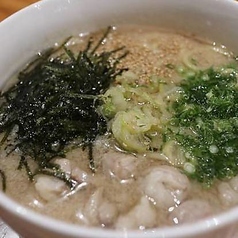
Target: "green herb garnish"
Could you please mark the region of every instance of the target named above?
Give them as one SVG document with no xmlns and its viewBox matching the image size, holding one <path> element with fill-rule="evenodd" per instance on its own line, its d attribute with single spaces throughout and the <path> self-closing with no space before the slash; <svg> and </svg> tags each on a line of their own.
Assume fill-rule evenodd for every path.
<svg viewBox="0 0 238 238">
<path fill-rule="evenodd" d="M 183 147 L 187 162 L 194 168 L 194 171 L 188 173 L 188 175 L 200 182 L 209 186 L 213 183 L 214 179 L 223 179 L 230 178 L 238 174 L 238 82 L 238 73 L 236 69 L 230 67 L 217 70 L 211 68 L 204 71 L 200 71 L 189 77 L 184 80 L 181 85 L 181 95 L 179 99 L 173 103 L 173 107 L 174 115 L 172 119 L 170 128 L 167 132 L 170 138 L 172 137 Z"/>
<path fill-rule="evenodd" d="M 64 44 L 57 49 L 49 50 L 45 53 L 25 70 L 19 74 L 19 79 L 18 83 L 2 94 L 0 99 L 2 103 L 0 107 L 0 131 L 5 133 L 2 144 L 9 138 L 14 138 L 13 144 L 8 144 L 12 151 L 16 149 L 20 151 L 21 157 L 18 169 L 25 168 L 30 179 L 32 180 L 35 174 L 42 173 L 51 175 L 59 178 L 63 180 L 67 180 L 71 187 L 74 186 L 74 181 L 66 178 L 58 166 L 50 162 L 57 156 L 65 157 L 65 148 L 73 141 L 77 140 L 79 145 L 89 150 L 89 166 L 94 173 L 95 169 L 92 150 L 93 143 L 98 135 L 104 134 L 107 130 L 107 122 L 97 109 L 101 102 L 100 97 L 109 87 L 117 75 L 121 74 L 125 69 L 118 69 L 118 64 L 128 53 L 123 47 L 107 52 L 96 53 L 110 32 L 110 26 L 100 40 L 94 44 L 91 38 L 85 49 L 75 54 Z M 29 159 L 33 159 L 37 165 L 37 171 L 31 172 L 27 162 Z M 58 52 L 63 49 L 64 53 L 52 59 L 51 55 Z M 1 174 L 4 179 L 3 174 L 1 170 Z"/>
</svg>

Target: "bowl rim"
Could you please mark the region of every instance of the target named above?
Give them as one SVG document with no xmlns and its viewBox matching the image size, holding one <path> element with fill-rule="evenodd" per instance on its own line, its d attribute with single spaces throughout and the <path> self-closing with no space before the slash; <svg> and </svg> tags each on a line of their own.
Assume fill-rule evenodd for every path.
<svg viewBox="0 0 238 238">
<path fill-rule="evenodd" d="M 43 215 L 21 205 L 9 197 L 0 190 L 0 207 L 2 207 L 2 210 L 6 210 L 19 218 L 28 222 L 32 224 L 36 224 L 45 229 L 55 231 L 53 232 L 69 235 L 77 236 L 82 235 L 86 238 L 87 237 L 92 237 L 92 235 L 96 238 L 119 238 L 123 237 L 128 238 L 157 238 L 158 236 L 165 237 L 176 237 L 183 234 L 187 237 L 194 235 L 202 234 L 208 231 L 215 231 L 218 227 L 220 228 L 238 221 L 238 206 L 231 209 L 218 215 L 213 216 L 193 223 L 169 227 L 165 227 L 152 229 L 147 229 L 143 231 L 130 230 L 120 231 L 115 230 L 111 229 L 106 229 L 94 227 L 90 227 L 90 228 L 78 225 L 75 225 L 55 219 L 45 215 Z M 23 9 L 15 13 L 1 22 L 0 26 L 4 24 L 6 25 L 12 21 L 17 20 L 19 16 L 25 14 L 26 11 L 29 11 L 33 8 L 37 8 L 43 5 L 47 5 L 48 3 L 57 2 L 58 0 L 44 0 L 34 3 Z M 232 3 L 238 4 L 237 1 L 231 0 L 226 0 L 227 4 Z M 218 2 L 224 0 L 213 0 Z M 4 220 L 4 217 L 1 218 Z"/>
<path fill-rule="evenodd" d="M 48 230 L 54 231 L 59 234 L 78 236 L 81 235 L 86 238 L 87 237 L 101 238 L 123 238 L 121 237 L 130 238 L 158 238 L 158 236 L 163 237 L 176 237 L 179 235 L 184 235 L 184 237 L 189 237 L 193 235 L 200 235 L 204 233 L 213 231 L 219 228 L 219 229 L 227 225 L 238 221 L 238 207 L 233 208 L 229 210 L 218 215 L 212 216 L 202 220 L 191 223 L 184 224 L 176 226 L 171 226 L 159 228 L 151 229 L 147 229 L 142 231 L 138 230 L 124 230 L 106 229 L 95 227 L 88 227 L 84 226 L 76 225 L 69 223 L 41 214 L 21 205 L 0 191 L 0 205 L 5 211 L 5 209 L 19 218 L 26 221 L 31 224 L 36 224 L 41 227 Z M 4 222 L 4 216 L 3 219 Z"/>
</svg>

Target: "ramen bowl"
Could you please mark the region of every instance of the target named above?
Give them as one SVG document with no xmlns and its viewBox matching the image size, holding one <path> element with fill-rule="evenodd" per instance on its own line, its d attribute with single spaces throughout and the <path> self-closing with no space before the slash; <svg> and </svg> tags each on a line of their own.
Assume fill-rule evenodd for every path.
<svg viewBox="0 0 238 238">
<path fill-rule="evenodd" d="M 0 84 L 2 85 L 17 72 L 39 52 L 70 36 L 86 32 L 91 32 L 111 25 L 132 24 L 155 25 L 160 27 L 189 33 L 220 42 L 238 54 L 238 46 L 237 42 L 238 36 L 237 26 L 238 22 L 238 2 L 231 0 L 202 0 L 198 1 L 184 0 L 146 0 L 117 0 L 45 0 L 34 4 L 16 13 L 0 23 L 0 44 L 1 48 L 0 61 Z M 194 223 L 169 227 L 150 229 L 142 231 L 114 230 L 90 227 L 90 228 L 69 224 L 37 213 L 21 205 L 0 191 L 0 217 L 21 236 L 25 238 L 128 238 L 184 238 L 201 237 L 205 238 L 214 237 L 237 237 L 236 228 L 238 224 L 238 206 L 219 215 L 207 218 Z"/>
</svg>

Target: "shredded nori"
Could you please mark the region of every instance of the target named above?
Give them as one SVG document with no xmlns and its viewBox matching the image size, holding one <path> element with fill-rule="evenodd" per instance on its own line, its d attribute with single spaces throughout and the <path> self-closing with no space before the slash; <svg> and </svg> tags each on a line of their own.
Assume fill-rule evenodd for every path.
<svg viewBox="0 0 238 238">
<path fill-rule="evenodd" d="M 105 32 L 98 42 L 94 43 L 91 37 L 84 49 L 76 54 L 64 44 L 56 49 L 50 49 L 43 53 L 41 57 L 35 61 L 19 74 L 17 83 L 0 96 L 1 103 L 0 108 L 0 132 L 5 134 L 2 140 L 2 144 L 15 133 L 14 143 L 8 145 L 13 148 L 10 151 L 19 150 L 21 155 L 18 169 L 25 168 L 27 172 L 29 179 L 32 180 L 36 174 L 42 173 L 54 176 L 66 181 L 72 188 L 75 184 L 73 180 L 67 178 L 57 165 L 52 163 L 52 159 L 58 156 L 65 157 L 65 148 L 73 141 L 77 140 L 82 148 L 88 149 L 89 161 L 89 165 L 92 171 L 95 172 L 95 167 L 93 157 L 93 144 L 98 135 L 103 135 L 107 130 L 107 121 L 99 112 L 98 107 L 101 102 L 100 97 L 109 87 L 114 80 L 116 76 L 121 74 L 125 69 L 123 68 L 118 68 L 118 63 L 129 53 L 123 47 L 107 52 L 103 51 L 98 54 L 98 50 L 111 30 L 110 26 Z M 37 170 L 32 173 L 27 161 L 32 158 L 37 165 Z M 51 55 L 58 52 L 63 49 L 64 53 L 52 59 Z M 5 174 L 0 170 L 3 183 L 3 190 L 5 190 Z"/>
<path fill-rule="evenodd" d="M 0 174 L 2 181 L 2 190 L 5 191 L 6 189 L 6 177 L 4 172 L 0 169 Z"/>
</svg>

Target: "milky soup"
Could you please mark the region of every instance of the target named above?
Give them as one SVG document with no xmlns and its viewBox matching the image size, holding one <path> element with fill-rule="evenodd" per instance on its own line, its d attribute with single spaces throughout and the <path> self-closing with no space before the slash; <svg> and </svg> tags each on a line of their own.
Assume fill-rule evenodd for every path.
<svg viewBox="0 0 238 238">
<path fill-rule="evenodd" d="M 0 187 L 8 195 L 23 205 L 43 214 L 75 224 L 115 229 L 145 229 L 183 224 L 191 222 L 220 213 L 238 204 L 238 58 L 224 46 L 193 35 L 168 31 L 149 26 L 122 26 L 109 28 L 93 33 L 87 33 L 67 39 L 54 48 L 44 51 L 3 88 L 1 98 L 0 126 L 2 141 L 0 159 Z"/>
</svg>

